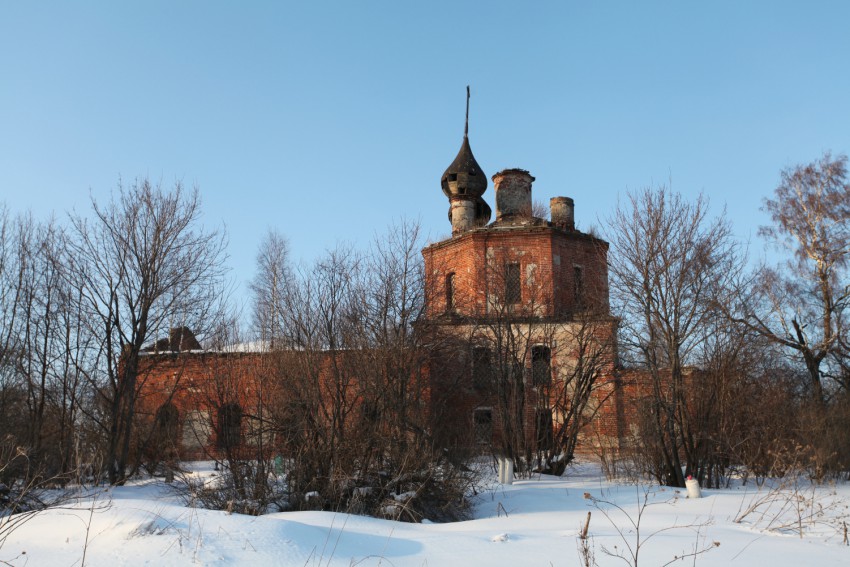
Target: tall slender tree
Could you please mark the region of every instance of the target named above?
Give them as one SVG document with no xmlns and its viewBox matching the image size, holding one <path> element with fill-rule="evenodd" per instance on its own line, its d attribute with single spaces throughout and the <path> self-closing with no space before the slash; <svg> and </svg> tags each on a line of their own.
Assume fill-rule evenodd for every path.
<svg viewBox="0 0 850 567">
<path fill-rule="evenodd" d="M 275 230 L 270 230 L 261 242 L 257 256 L 257 271 L 250 285 L 253 298 L 253 313 L 254 327 L 259 339 L 273 349 L 284 346 L 277 343 L 285 339 L 286 332 L 284 327 L 286 318 L 285 309 L 288 291 L 293 275 L 289 262 L 289 247 L 286 238 Z"/>
</svg>

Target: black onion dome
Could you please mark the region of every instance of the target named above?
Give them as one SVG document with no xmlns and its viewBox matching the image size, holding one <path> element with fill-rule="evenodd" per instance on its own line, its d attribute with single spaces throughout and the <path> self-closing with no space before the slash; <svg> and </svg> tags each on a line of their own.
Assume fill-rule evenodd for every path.
<svg viewBox="0 0 850 567">
<path fill-rule="evenodd" d="M 454 196 L 468 196 L 472 198 L 481 197 L 487 188 L 487 176 L 483 173 L 472 152 L 467 136 L 464 136 L 462 145 L 455 159 L 442 175 L 441 186 L 445 195 L 450 198 Z"/>
</svg>

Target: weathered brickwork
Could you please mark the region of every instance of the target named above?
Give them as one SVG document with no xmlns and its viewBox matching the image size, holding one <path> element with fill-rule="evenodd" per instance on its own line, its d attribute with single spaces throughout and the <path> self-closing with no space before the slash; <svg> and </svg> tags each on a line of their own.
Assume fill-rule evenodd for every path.
<svg viewBox="0 0 850 567">
<path fill-rule="evenodd" d="M 427 247 L 424 251 L 428 301 L 427 315 L 430 319 L 451 312 L 464 317 L 486 316 L 500 300 L 506 281 L 505 265 L 519 263 L 522 307 L 534 310 L 534 315 L 550 318 L 555 317 L 567 320 L 571 314 L 590 309 L 604 315 L 608 312 L 607 243 L 582 233 L 561 230 L 550 226 L 497 228 L 487 227 L 468 231 L 456 237 Z M 447 274 L 453 274 L 453 293 L 447 294 Z M 450 294 L 454 303 L 450 306 L 445 302 Z"/>
<path fill-rule="evenodd" d="M 584 451 L 597 446 L 619 449 L 638 421 L 641 396 L 645 395 L 645 376 L 618 373 L 616 345 L 617 320 L 610 315 L 606 241 L 575 229 L 573 199 L 558 196 L 550 200 L 552 222 L 532 216 L 531 196 L 533 177 L 522 169 L 508 169 L 493 175 L 497 219 L 488 225 L 492 212 L 483 197 L 488 182 L 471 152 L 467 135 L 460 151 L 441 179 L 442 190 L 448 199 L 452 237 L 424 248 L 426 308 L 422 322 L 438 328 L 458 345 L 453 355 L 444 351 L 423 371 L 434 430 L 452 432 L 445 443 L 474 442 L 482 430 L 497 441 L 504 428 L 497 411 L 486 413 L 496 405 L 492 392 L 475 381 L 476 365 L 484 365 L 482 349 L 500 343 L 500 333 L 509 333 L 511 343 L 524 342 L 516 371 L 521 373 L 525 429 L 531 436 L 543 411 L 556 429 L 565 421 L 553 400 L 571 398 L 569 375 L 588 357 L 588 345 L 592 346 L 599 374 L 584 419 L 589 420 L 581 433 Z M 147 355 L 144 364 L 145 378 L 139 419 L 158 422 L 165 407 L 175 407 L 179 422 L 174 435 L 182 458 L 195 458 L 219 454 L 223 435 L 233 434 L 221 421 L 229 419 L 225 407 L 251 408 L 283 394 L 263 381 L 272 355 L 259 353 L 211 353 L 194 351 Z M 198 343 L 185 342 L 185 329 L 156 344 L 158 348 L 175 350 Z M 250 412 L 240 412 L 242 427 L 250 429 Z M 538 373 L 543 360 L 550 377 L 541 382 Z M 327 372 L 321 369 L 316 378 L 320 383 L 329 381 Z M 458 432 L 466 433 L 466 439 L 458 439 Z"/>
<path fill-rule="evenodd" d="M 142 433 L 155 431 L 157 417 L 164 407 L 172 406 L 178 411 L 174 434 L 178 456 L 184 459 L 200 459 L 220 455 L 222 426 L 219 422 L 221 409 L 231 404 L 236 404 L 244 415 L 241 419 L 241 433 L 248 434 L 253 426 L 249 417 L 260 399 L 262 369 L 267 362 L 261 353 L 175 352 L 166 353 L 151 353 L 143 357 L 140 366 L 143 383 L 142 394 L 139 400 L 137 416 L 144 426 L 138 429 Z M 148 440 L 142 437 L 138 443 L 143 447 Z"/>
<path fill-rule="evenodd" d="M 285 420 L 286 408 L 298 405 L 306 389 L 318 396 L 319 415 L 332 415 L 334 403 L 348 408 L 359 407 L 369 384 L 358 382 L 359 354 L 351 351 L 317 352 L 275 350 L 260 352 L 206 352 L 202 351 L 150 353 L 142 358 L 141 368 L 144 384 L 138 405 L 139 431 L 155 435 L 159 415 L 166 406 L 176 409 L 176 426 L 170 435 L 177 455 L 183 459 L 220 458 L 225 455 L 225 445 L 231 455 L 254 457 L 260 447 L 265 454 L 279 454 L 298 449 L 285 446 L 288 440 L 276 436 L 273 431 Z M 150 440 L 143 438 L 138 440 L 141 447 L 148 445 Z M 421 384 L 420 380 L 411 378 L 411 384 Z M 427 395 L 427 388 L 422 386 L 420 391 Z"/>
</svg>

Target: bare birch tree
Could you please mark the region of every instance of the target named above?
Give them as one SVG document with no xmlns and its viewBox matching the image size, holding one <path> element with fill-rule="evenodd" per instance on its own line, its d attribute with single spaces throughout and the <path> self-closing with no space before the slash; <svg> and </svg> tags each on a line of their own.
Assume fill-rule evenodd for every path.
<svg viewBox="0 0 850 567">
<path fill-rule="evenodd" d="M 846 312 L 850 298 L 850 282 L 847 270 L 850 257 L 850 184 L 847 179 L 847 156 L 833 156 L 828 152 L 814 162 L 789 168 L 783 171 L 773 199 L 765 199 L 764 210 L 771 215 L 772 225 L 760 228 L 760 234 L 791 255 L 783 267 L 763 268 L 760 274 L 758 291 L 742 301 L 738 321 L 799 357 L 806 368 L 811 396 L 818 403 L 823 403 L 828 396 L 823 380 L 831 378 L 845 389 L 850 388 L 847 360 Z"/>
<path fill-rule="evenodd" d="M 253 323 L 259 339 L 273 349 L 279 346 L 276 342 L 284 339 L 286 333 L 284 328 L 287 293 L 287 286 L 291 285 L 293 274 L 289 262 L 289 247 L 285 238 L 278 231 L 270 230 L 261 242 L 257 256 L 257 271 L 250 285 L 253 298 Z"/>
</svg>

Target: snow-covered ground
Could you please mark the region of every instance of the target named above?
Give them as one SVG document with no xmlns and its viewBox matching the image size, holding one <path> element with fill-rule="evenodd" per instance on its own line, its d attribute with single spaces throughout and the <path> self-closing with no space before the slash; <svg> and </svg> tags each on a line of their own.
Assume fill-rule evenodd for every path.
<svg viewBox="0 0 850 567">
<path fill-rule="evenodd" d="M 816 487 L 804 483 L 778 491 L 751 486 L 703 491 L 703 499 L 686 499 L 685 491 L 606 482 L 595 464 L 570 468 L 564 478 L 540 477 L 505 486 L 492 483 L 475 498 L 474 520 L 449 524 L 411 524 L 325 512 L 280 513 L 254 517 L 186 507 L 169 488 L 154 480 L 105 491 L 96 498 L 78 502 L 67 508 L 43 512 L 13 532 L 0 550 L 0 564 L 39 566 L 108 565 L 280 565 L 304 567 L 370 566 L 582 566 L 578 550 L 580 529 L 590 511 L 589 539 L 599 566 L 627 564 L 603 551 L 622 553 L 638 550 L 638 565 L 694 565 L 694 558 L 673 559 L 697 550 L 712 548 L 696 558 L 696 566 L 761 565 L 772 567 L 850 565 L 850 548 L 844 544 L 844 520 L 849 523 L 850 485 Z M 734 521 L 753 507 L 741 522 Z"/>
</svg>

